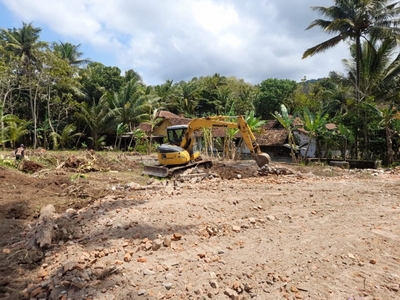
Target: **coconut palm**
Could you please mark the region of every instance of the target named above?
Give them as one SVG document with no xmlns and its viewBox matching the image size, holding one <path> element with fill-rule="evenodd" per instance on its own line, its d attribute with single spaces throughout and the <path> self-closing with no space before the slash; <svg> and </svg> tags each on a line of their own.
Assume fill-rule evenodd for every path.
<svg viewBox="0 0 400 300">
<path fill-rule="evenodd" d="M 63 59 L 67 60 L 70 65 L 75 66 L 79 66 L 84 65 L 89 63 L 91 61 L 88 59 L 81 59 L 82 54 L 84 53 L 79 51 L 80 44 L 76 45 L 67 42 L 65 43 L 59 42 L 61 43 L 53 43 L 53 47 L 54 51 L 60 55 L 62 59 Z"/>
<path fill-rule="evenodd" d="M 37 63 L 37 51 L 46 46 L 48 46 L 46 42 L 39 41 L 41 29 L 36 27 L 33 27 L 32 23 L 27 24 L 23 22 L 23 27 L 19 29 L 14 28 L 6 30 L 5 29 L 1 30 L 1 34 L 5 42 L 5 49 L 13 52 L 16 56 L 20 58 L 20 61 L 23 67 L 27 67 L 29 65 Z"/>
<path fill-rule="evenodd" d="M 386 104 L 397 100 L 400 90 L 400 54 L 398 54 L 397 41 L 393 38 L 388 38 L 380 41 L 373 38 L 363 43 L 362 48 L 361 56 L 363 63 L 360 71 L 361 77 L 359 85 L 359 91 L 365 101 L 356 105 L 352 105 L 350 111 L 354 116 L 353 128 L 356 140 L 356 146 L 358 146 L 358 137 L 357 133 L 363 132 L 365 144 L 363 153 L 367 154 L 368 144 L 369 139 L 368 133 L 369 118 L 374 117 L 382 118 L 382 112 L 375 107 L 364 106 L 372 101 L 381 105 L 387 106 Z M 352 59 L 343 60 L 347 75 L 347 79 L 351 82 L 355 83 L 356 73 L 356 52 L 353 46 L 352 51 Z M 388 152 L 388 159 L 390 160 L 392 156 Z M 389 135 L 386 136 L 387 142 L 390 138 Z M 370 105 L 374 106 L 374 102 Z"/>
<path fill-rule="evenodd" d="M 374 38 L 369 41 L 364 42 L 362 46 L 361 58 L 363 62 L 362 67 L 360 71 L 361 77 L 359 84 L 359 91 L 364 99 L 372 97 L 379 102 L 386 102 L 397 98 L 400 90 L 400 54 L 398 54 L 397 41 L 395 38 L 388 38 L 380 41 Z M 351 82 L 355 82 L 356 76 L 356 53 L 352 47 L 352 59 L 347 59 L 343 60 L 344 65 L 348 78 Z"/>
<path fill-rule="evenodd" d="M 342 116 L 348 112 L 349 108 L 354 104 L 353 89 L 348 86 L 340 84 L 335 84 L 332 88 L 322 91 L 321 95 L 323 99 L 322 112 L 328 115 L 333 118 L 335 117 Z"/>
<path fill-rule="evenodd" d="M 129 131 L 132 131 L 135 126 L 140 123 L 144 121 L 149 119 L 147 98 L 144 95 L 144 87 L 142 83 L 134 76 L 120 91 L 113 94 L 108 94 L 104 96 L 108 99 L 108 101 L 111 109 L 115 110 L 119 122 L 127 125 Z"/>
<path fill-rule="evenodd" d="M 98 104 L 93 103 L 91 106 L 84 102 L 80 104 L 80 110 L 75 113 L 76 118 L 83 122 L 90 130 L 90 135 L 89 139 L 93 142 L 93 146 L 96 150 L 100 147 L 104 140 L 103 134 L 107 132 L 111 132 L 114 126 L 115 122 L 116 111 L 111 109 L 110 108 L 106 98 L 102 97 Z"/>
<path fill-rule="evenodd" d="M 334 0 L 334 5 L 329 7 L 315 6 L 311 7 L 311 9 L 328 18 L 326 19 L 316 19 L 305 29 L 307 30 L 316 26 L 320 27 L 326 32 L 330 34 L 335 34 L 335 36 L 317 45 L 306 50 L 303 55 L 304 58 L 317 54 L 333 47 L 343 41 L 350 40 L 355 42 L 355 53 L 356 71 L 355 76 L 356 98 L 359 102 L 362 98 L 359 92 L 360 84 L 360 75 L 362 67 L 361 48 L 361 38 L 375 37 L 384 38 L 400 34 L 400 29 L 398 26 L 400 22 L 399 18 L 400 12 L 399 2 L 387 4 L 392 1 L 384 0 Z"/>
<path fill-rule="evenodd" d="M 194 80 L 189 82 L 180 82 L 178 87 L 177 94 L 177 99 L 176 99 L 178 107 L 178 112 L 183 114 L 187 116 L 192 116 L 192 117 L 196 116 L 196 111 L 197 105 L 199 101 L 199 92 L 198 85 Z"/>
</svg>

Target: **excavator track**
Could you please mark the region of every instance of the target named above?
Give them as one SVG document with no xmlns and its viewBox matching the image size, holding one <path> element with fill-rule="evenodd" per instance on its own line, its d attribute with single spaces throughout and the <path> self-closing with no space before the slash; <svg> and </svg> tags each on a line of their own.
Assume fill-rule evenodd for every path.
<svg viewBox="0 0 400 300">
<path fill-rule="evenodd" d="M 144 166 L 144 169 L 142 174 L 145 175 L 162 178 L 167 178 L 171 177 L 175 174 L 180 171 L 183 171 L 187 169 L 196 167 L 201 166 L 205 168 L 206 169 L 211 168 L 212 164 L 212 161 L 208 160 L 203 160 L 201 161 L 191 162 L 191 163 L 184 165 L 180 166 L 170 167 L 163 165 L 156 165 L 152 166 L 148 165 Z"/>
</svg>

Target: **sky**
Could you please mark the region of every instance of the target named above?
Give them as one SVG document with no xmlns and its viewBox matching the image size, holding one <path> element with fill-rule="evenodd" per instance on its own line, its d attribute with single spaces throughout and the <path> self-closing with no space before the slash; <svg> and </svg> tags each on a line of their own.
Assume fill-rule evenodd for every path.
<svg viewBox="0 0 400 300">
<path fill-rule="evenodd" d="M 23 21 L 41 29 L 41 40 L 49 42 L 69 42 L 75 45 L 81 44 L 79 50 L 84 53 L 83 57 L 106 65 L 119 67 L 123 75 L 126 70 L 133 69 L 140 74 L 145 84 L 150 85 L 164 84 L 168 79 L 176 82 L 190 80 L 194 77 L 209 76 L 218 73 L 223 76 L 234 76 L 252 84 L 257 84 L 268 78 L 289 79 L 299 82 L 302 78 L 313 79 L 327 77 L 330 71 L 343 72 L 342 59 L 349 58 L 348 45 L 345 43 L 309 58 L 301 59 L 305 50 L 332 37 L 317 27 L 309 30 L 305 30 L 312 21 L 322 17 L 312 10 L 310 6 L 333 6 L 333 0 L 128 0 L 0 0 L 0 29 L 21 28 Z"/>
</svg>

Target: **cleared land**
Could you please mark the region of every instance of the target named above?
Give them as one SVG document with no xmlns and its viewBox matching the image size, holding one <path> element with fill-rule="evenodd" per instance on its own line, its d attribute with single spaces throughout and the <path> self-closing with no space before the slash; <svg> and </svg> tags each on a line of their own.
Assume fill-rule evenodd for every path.
<svg viewBox="0 0 400 300">
<path fill-rule="evenodd" d="M 400 295 L 400 169 L 360 170 L 345 170 L 324 166 L 306 167 L 272 164 L 276 170 L 287 170 L 281 174 L 258 175 L 254 162 L 215 163 L 209 174 L 203 174 L 203 170 L 172 180 L 156 180 L 141 176 L 142 165 L 155 159 L 127 154 L 105 153 L 66 153 L 31 153 L 30 158 L 44 166 L 32 174 L 0 167 L 0 297 L 11 299 L 293 299 L 398 299 Z M 51 244 L 41 248 L 34 243 L 45 222 L 40 216 L 40 210 L 48 204 L 54 205 L 56 213 L 51 213 Z"/>
</svg>

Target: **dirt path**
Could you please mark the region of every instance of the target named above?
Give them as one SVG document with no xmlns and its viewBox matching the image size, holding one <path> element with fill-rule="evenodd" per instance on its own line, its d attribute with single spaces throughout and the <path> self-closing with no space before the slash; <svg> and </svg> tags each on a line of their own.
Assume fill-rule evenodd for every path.
<svg viewBox="0 0 400 300">
<path fill-rule="evenodd" d="M 9 299 L 27 298 L 68 299 L 398 299 L 400 295 L 400 174 L 399 170 L 343 171 L 327 167 L 313 168 L 294 168 L 294 175 L 255 177 L 256 169 L 252 166 L 243 165 L 239 167 L 216 165 L 212 170 L 214 175 L 202 180 L 196 176 L 174 181 L 134 180 L 125 172 L 105 172 L 92 174 L 80 183 L 89 198 L 89 206 L 77 205 L 80 193 L 76 198 L 64 193 L 77 187 L 64 179 L 71 174 L 57 175 L 53 180 L 36 178 L 13 172 L 13 176 L 32 181 L 28 189 L 16 194 L 8 175 L 2 178 L 0 189 L 3 204 L 7 195 L 19 195 L 20 199 L 41 195 L 50 203 L 75 203 L 76 209 L 69 209 L 65 214 L 66 205 L 58 208 L 57 228 L 52 247 L 43 251 L 27 248 L 26 243 L 32 235 L 36 220 L 28 216 L 20 221 L 9 218 L 10 210 L 2 216 L 2 228 L 8 224 L 1 240 L 0 267 L 0 295 Z"/>
</svg>

